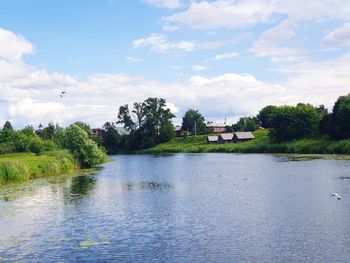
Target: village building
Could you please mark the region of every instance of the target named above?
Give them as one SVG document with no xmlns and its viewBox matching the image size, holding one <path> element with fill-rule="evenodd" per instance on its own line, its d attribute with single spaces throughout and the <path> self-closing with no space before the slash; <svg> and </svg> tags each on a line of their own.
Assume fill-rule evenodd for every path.
<svg viewBox="0 0 350 263">
<path fill-rule="evenodd" d="M 176 137 L 180 137 L 187 136 L 191 135 L 191 132 L 183 130 L 181 126 L 180 125 L 176 125 L 178 126 L 175 126 L 175 131 Z"/>
<path fill-rule="evenodd" d="M 222 133 L 224 134 L 220 134 L 218 138 L 218 143 L 223 144 L 227 143 L 231 143 L 233 142 L 234 134 L 232 133 Z"/>
<path fill-rule="evenodd" d="M 233 140 L 235 143 L 246 142 L 244 141 L 249 141 L 255 138 L 253 134 L 251 133 L 253 132 L 236 132 L 235 131 Z"/>
<path fill-rule="evenodd" d="M 91 134 L 90 134 L 92 138 L 99 138 L 103 136 L 103 131 L 104 133 L 103 129 L 99 128 L 94 128 L 92 129 L 91 130 Z M 130 133 L 128 130 L 123 127 L 116 127 L 114 128 L 118 133 L 118 134 L 122 136 L 127 135 L 131 134 Z"/>
<path fill-rule="evenodd" d="M 93 138 L 97 138 L 102 137 L 103 133 L 103 130 L 99 128 L 94 128 L 92 129 L 91 130 L 91 137 Z"/>
<path fill-rule="evenodd" d="M 207 143 L 210 144 L 217 144 L 218 142 L 219 136 L 208 136 L 207 139 Z"/>
<path fill-rule="evenodd" d="M 226 126 L 228 125 L 224 123 L 208 123 L 207 126 L 209 129 L 210 133 L 225 133 L 227 130 Z"/>
<path fill-rule="evenodd" d="M 40 135 L 41 135 L 43 131 L 43 127 L 41 123 L 40 123 L 38 127 L 35 131 L 35 134 L 39 136 Z"/>
</svg>

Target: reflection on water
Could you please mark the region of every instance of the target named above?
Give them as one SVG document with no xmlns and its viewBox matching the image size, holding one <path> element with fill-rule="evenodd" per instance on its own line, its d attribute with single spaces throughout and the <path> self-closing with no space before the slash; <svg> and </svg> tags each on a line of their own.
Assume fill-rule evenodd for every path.
<svg viewBox="0 0 350 263">
<path fill-rule="evenodd" d="M 73 177 L 69 189 L 69 194 L 72 195 L 76 195 L 85 196 L 90 194 L 93 189 L 95 184 L 97 180 L 95 177 L 85 176 L 80 176 L 78 177 Z"/>
<path fill-rule="evenodd" d="M 173 187 L 171 183 L 167 182 L 146 181 L 137 182 L 127 181 L 126 181 L 127 182 L 123 183 L 123 189 L 128 191 L 139 190 L 150 190 L 155 191 L 157 190 L 162 191 L 167 190 Z"/>
<path fill-rule="evenodd" d="M 287 162 L 286 156 L 223 154 L 176 154 L 168 156 L 150 156 L 146 155 L 116 156 L 114 161 L 105 164 L 103 169 L 87 176 L 61 177 L 35 180 L 25 184 L 8 186 L 0 189 L 0 262 L 14 261 L 33 262 L 223 262 L 347 262 L 350 257 L 350 225 L 348 221 L 350 215 L 350 161 L 310 159 L 300 158 L 301 162 Z M 339 192 L 343 198 L 339 201 L 329 195 L 333 192 Z"/>
<path fill-rule="evenodd" d="M 33 180 L 29 182 L 16 184 L 11 184 L 3 186 L 0 186 L 0 201 L 8 202 L 13 201 L 17 199 L 22 197 L 26 197 L 36 195 L 40 191 L 44 189 L 52 194 L 56 194 L 60 191 L 66 195 L 72 195 L 87 196 L 92 190 L 97 179 L 93 175 L 97 172 L 91 171 L 87 171 L 75 175 L 65 176 L 52 177 Z"/>
</svg>

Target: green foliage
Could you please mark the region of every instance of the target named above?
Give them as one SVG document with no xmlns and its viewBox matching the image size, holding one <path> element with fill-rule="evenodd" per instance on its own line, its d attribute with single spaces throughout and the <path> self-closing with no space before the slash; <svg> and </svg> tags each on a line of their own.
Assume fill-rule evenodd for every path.
<svg viewBox="0 0 350 263">
<path fill-rule="evenodd" d="M 119 109 L 118 118 L 118 123 L 122 125 L 132 133 L 125 139 L 124 147 L 128 150 L 131 150 L 147 148 L 168 140 L 174 137 L 174 129 L 171 120 L 174 116 L 166 106 L 166 101 L 161 98 L 149 98 L 141 103 L 134 103 L 131 113 L 128 105 L 121 106 Z"/>
<path fill-rule="evenodd" d="M 322 116 L 316 108 L 309 104 L 299 104 L 296 106 L 278 106 L 280 107 L 273 106 L 269 106 L 264 108 L 259 114 L 259 118 L 264 120 L 270 128 L 270 137 L 277 141 L 283 141 L 297 139 L 305 137 L 309 137 L 314 136 L 318 133 L 319 129 L 319 123 Z"/>
<path fill-rule="evenodd" d="M 135 131 L 136 127 L 136 125 L 132 119 L 129 109 L 129 107 L 128 105 L 124 105 L 119 108 L 118 117 L 118 124 L 123 124 L 124 128 L 128 130 L 129 131 Z M 140 108 L 139 110 L 140 105 L 138 104 L 137 103 L 137 108 L 139 109 L 134 111 L 141 112 Z M 139 118 L 140 120 L 140 117 Z"/>
<path fill-rule="evenodd" d="M 253 132 L 255 139 L 248 142 L 236 144 L 235 143 L 227 144 L 207 144 L 206 141 L 207 135 L 189 136 L 185 138 L 175 138 L 170 141 L 142 151 L 144 153 L 151 153 L 156 154 L 186 152 L 190 153 L 207 152 L 245 153 L 279 153 L 302 154 L 350 154 L 350 140 L 344 140 L 338 141 L 330 140 L 324 137 L 293 140 L 294 141 L 281 142 L 271 141 L 268 135 L 268 130 L 258 130 Z"/>
<path fill-rule="evenodd" d="M 329 132 L 332 138 L 337 139 L 346 139 L 350 138 L 350 94 L 346 95 L 348 96 L 343 96 L 339 97 L 334 106 L 332 115 L 327 118 L 330 118 L 330 123 Z"/>
<path fill-rule="evenodd" d="M 20 161 L 16 161 L 10 160 L 12 161 L 8 161 L 0 163 L 0 182 L 1 184 L 13 181 L 24 181 L 29 179 L 29 171 L 27 167 L 21 162 Z"/>
<path fill-rule="evenodd" d="M 279 107 L 270 105 L 265 107 L 258 113 L 257 117 L 260 123 L 260 127 L 261 126 L 265 128 L 271 128 L 273 127 L 272 118 L 278 111 L 278 108 Z"/>
<path fill-rule="evenodd" d="M 82 129 L 90 136 L 91 132 L 91 129 L 89 125 L 81 121 L 76 121 L 78 122 L 73 123 L 78 126 Z"/>
<path fill-rule="evenodd" d="M 3 131 L 8 130 L 14 131 L 13 130 L 13 129 L 12 125 L 10 121 L 6 121 L 4 124 L 2 131 L 3 129 Z"/>
<path fill-rule="evenodd" d="M 40 135 L 40 137 L 46 140 L 53 140 L 55 135 L 56 130 L 55 125 L 51 122 L 50 122 L 47 127 L 45 127 L 42 131 Z"/>
<path fill-rule="evenodd" d="M 0 132 L 0 154 L 10 153 L 17 152 L 31 152 L 39 154 L 45 151 L 57 150 L 57 145 L 51 141 L 44 141 L 39 138 L 33 131 L 32 127 L 25 127 L 27 128 L 17 131 L 9 129 L 5 129 Z"/>
<path fill-rule="evenodd" d="M 77 165 L 76 164 L 73 156 L 67 151 L 55 151 L 57 152 L 52 152 L 38 156 L 30 153 L 22 153 L 2 155 L 0 157 L 0 184 L 24 181 L 29 179 L 42 177 L 45 176 L 55 176 L 71 172 L 77 169 Z"/>
<path fill-rule="evenodd" d="M 65 148 L 69 150 L 78 161 L 83 168 L 89 168 L 101 163 L 106 160 L 106 156 L 103 150 L 97 146 L 97 145 L 93 140 L 89 138 L 87 133 L 81 128 L 77 125 L 73 124 L 66 129 L 63 141 Z"/>
<path fill-rule="evenodd" d="M 187 110 L 182 119 L 182 129 L 186 131 L 189 131 L 194 134 L 196 129 L 197 134 L 203 134 L 207 133 L 207 128 L 205 122 L 205 120 L 201 113 L 200 114 L 198 110 L 188 109 L 190 110 Z"/>
<path fill-rule="evenodd" d="M 116 153 L 123 147 L 123 143 L 122 136 L 117 132 L 116 127 L 114 123 L 106 122 L 103 126 L 102 145 L 104 146 L 108 153 Z"/>
<path fill-rule="evenodd" d="M 258 125 L 257 124 L 257 119 L 255 118 L 247 117 L 243 117 L 239 119 L 239 120 L 236 124 L 232 125 L 232 131 L 236 132 L 237 131 L 254 131 L 256 130 Z"/>
</svg>

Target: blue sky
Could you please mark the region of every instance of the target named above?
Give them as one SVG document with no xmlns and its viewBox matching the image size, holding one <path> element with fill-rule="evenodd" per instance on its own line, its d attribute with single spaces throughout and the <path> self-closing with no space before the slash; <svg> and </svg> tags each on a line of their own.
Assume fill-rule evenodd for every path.
<svg viewBox="0 0 350 263">
<path fill-rule="evenodd" d="M 222 121 L 225 117 L 231 122 L 243 115 L 254 115 L 264 106 L 270 104 L 294 104 L 301 102 L 324 104 L 330 108 L 337 97 L 350 92 L 350 2 L 337 0 L 288 1 L 284 0 L 228 0 L 206 1 L 174 0 L 97 0 L 85 1 L 3 0 L 0 5 L 0 121 L 10 120 L 18 127 L 53 121 L 66 125 L 77 120 L 83 120 L 94 126 L 99 126 L 108 121 L 115 121 L 117 108 L 122 104 L 141 101 L 150 96 L 165 97 L 177 117 L 174 122 L 180 122 L 182 114 L 189 108 L 199 109 L 208 120 Z M 68 91 L 66 97 L 59 99 L 60 90 Z"/>
</svg>

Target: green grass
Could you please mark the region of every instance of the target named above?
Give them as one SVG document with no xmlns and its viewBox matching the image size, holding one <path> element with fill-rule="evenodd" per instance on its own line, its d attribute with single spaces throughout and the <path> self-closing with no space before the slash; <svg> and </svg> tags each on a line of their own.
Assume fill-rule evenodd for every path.
<svg viewBox="0 0 350 263">
<path fill-rule="evenodd" d="M 259 130 L 254 132 L 255 139 L 254 140 L 242 143 L 216 144 L 206 144 L 207 135 L 190 136 L 179 138 L 175 138 L 170 141 L 142 151 L 142 153 L 153 153 L 157 154 L 166 153 L 173 153 L 186 152 L 190 153 L 213 152 L 240 153 L 282 153 L 305 154 L 350 154 L 350 140 L 332 141 L 325 138 L 319 138 L 303 139 L 285 142 L 275 143 L 271 142 L 268 136 L 268 130 Z"/>
<path fill-rule="evenodd" d="M 34 154 L 30 153 L 20 153 L 12 154 L 0 155 L 0 184 L 4 184 L 14 182 L 18 182 L 25 181 L 30 179 L 43 177 L 48 176 L 55 176 L 69 173 L 74 171 L 78 168 L 75 160 L 73 156 L 67 151 L 61 150 L 63 151 L 58 151 L 48 152 L 38 156 Z"/>
</svg>

